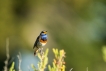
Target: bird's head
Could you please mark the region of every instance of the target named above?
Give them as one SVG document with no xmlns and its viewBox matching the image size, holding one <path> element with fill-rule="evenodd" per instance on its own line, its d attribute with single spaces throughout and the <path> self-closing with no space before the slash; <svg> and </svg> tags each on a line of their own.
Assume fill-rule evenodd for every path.
<svg viewBox="0 0 106 71">
<path fill-rule="evenodd" d="M 42 36 L 47 35 L 47 31 L 41 31 L 40 35 Z"/>
</svg>

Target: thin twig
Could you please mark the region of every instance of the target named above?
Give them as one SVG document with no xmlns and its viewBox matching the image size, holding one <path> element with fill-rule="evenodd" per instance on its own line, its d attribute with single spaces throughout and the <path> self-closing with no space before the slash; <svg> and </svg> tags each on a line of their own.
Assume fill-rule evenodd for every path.
<svg viewBox="0 0 106 71">
<path fill-rule="evenodd" d="M 72 71 L 74 69 L 72 68 L 69 70 Z"/>
<path fill-rule="evenodd" d="M 87 71 L 88 71 L 88 67 L 87 66 Z"/>
<path fill-rule="evenodd" d="M 21 60 L 22 62 L 21 57 L 21 53 L 19 51 L 19 55 L 17 55 L 19 61 L 18 70 L 18 71 L 22 71 L 21 68 Z"/>
<path fill-rule="evenodd" d="M 8 62 L 10 57 L 9 52 L 9 38 L 7 38 L 6 41 L 6 56 L 7 58 L 4 63 L 5 63 L 4 70 L 4 71 L 8 71 Z"/>
</svg>

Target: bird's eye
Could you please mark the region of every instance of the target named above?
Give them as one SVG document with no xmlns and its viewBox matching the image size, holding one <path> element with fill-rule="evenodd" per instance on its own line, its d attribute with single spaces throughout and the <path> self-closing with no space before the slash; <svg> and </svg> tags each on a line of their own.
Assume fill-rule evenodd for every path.
<svg viewBox="0 0 106 71">
<path fill-rule="evenodd" d="M 40 32 L 43 33 L 44 33 L 44 31 Z"/>
</svg>

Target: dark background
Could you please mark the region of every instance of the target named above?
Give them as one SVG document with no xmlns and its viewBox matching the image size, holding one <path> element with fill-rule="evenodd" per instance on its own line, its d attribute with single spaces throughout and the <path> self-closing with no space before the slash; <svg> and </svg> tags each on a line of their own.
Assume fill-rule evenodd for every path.
<svg viewBox="0 0 106 71">
<path fill-rule="evenodd" d="M 42 30 L 47 30 L 48 32 L 48 42 L 46 46 L 43 48 L 49 48 L 51 53 L 52 52 L 52 48 L 64 49 L 66 52 L 66 59 L 65 57 L 66 65 L 66 71 L 68 71 L 72 68 L 74 69 L 71 71 L 86 71 L 87 66 L 89 70 L 90 71 L 106 71 L 106 64 L 104 60 L 103 59 L 102 47 L 106 45 L 106 0 L 44 0 L 46 1 L 40 0 L 1 0 L 0 3 L 0 57 L 0 69 L 3 70 L 4 62 L 6 58 L 6 53 L 5 49 L 6 45 L 6 38 L 9 37 L 9 46 L 11 59 L 10 60 L 9 65 L 11 65 L 11 62 L 14 61 L 16 62 L 16 67 L 15 67 L 17 70 L 17 56 L 18 52 L 21 52 L 22 56 L 22 62 L 21 67 L 23 71 L 28 71 L 28 66 L 29 68 L 32 62 L 36 67 L 37 63 L 37 58 L 33 56 L 33 50 L 32 48 L 36 38 Z M 53 54 L 49 53 L 49 61 L 52 62 Z"/>
</svg>

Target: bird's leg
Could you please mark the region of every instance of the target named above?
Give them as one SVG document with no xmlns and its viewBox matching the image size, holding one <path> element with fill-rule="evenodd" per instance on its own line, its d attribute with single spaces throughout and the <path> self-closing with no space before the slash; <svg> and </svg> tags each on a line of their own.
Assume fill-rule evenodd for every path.
<svg viewBox="0 0 106 71">
<path fill-rule="evenodd" d="M 44 48 L 40 48 L 40 50 L 39 51 L 42 56 L 44 54 L 43 49 Z"/>
</svg>

